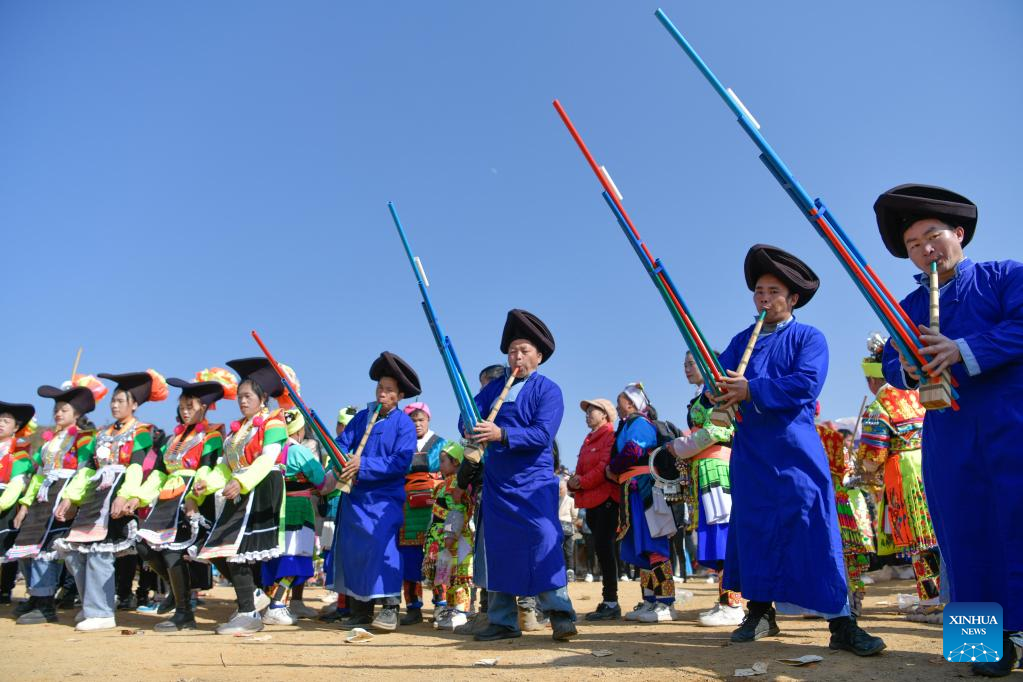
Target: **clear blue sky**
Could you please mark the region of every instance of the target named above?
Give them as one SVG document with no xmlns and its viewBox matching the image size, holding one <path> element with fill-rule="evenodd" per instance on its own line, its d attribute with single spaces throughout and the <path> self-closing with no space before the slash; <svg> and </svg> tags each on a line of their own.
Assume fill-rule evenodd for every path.
<svg viewBox="0 0 1023 682">
<path fill-rule="evenodd" d="M 572 462 L 585 430 L 578 400 L 613 395 L 628 381 L 643 380 L 662 414 L 677 421 L 692 391 L 681 379 L 682 338 L 603 202 L 596 182 L 549 104 L 558 96 L 624 194 L 627 208 L 653 251 L 665 260 L 705 333 L 720 347 L 751 320 L 752 304 L 740 271 L 746 249 L 755 242 L 775 243 L 804 257 L 824 279 L 820 293 L 798 316 L 826 332 L 832 365 L 822 399 L 825 417 L 853 414 L 866 390 L 859 367 L 866 335 L 881 326 L 823 243 L 771 178 L 728 111 L 653 17 L 655 4 L 607 2 L 429 3 L 247 2 L 7 2 L 0 6 L 0 199 L 7 321 L 0 354 L 1 398 L 50 408 L 34 389 L 66 379 L 79 344 L 85 372 L 157 370 L 187 378 L 198 369 L 259 352 L 247 333 L 256 327 L 280 359 L 296 367 L 306 399 L 323 414 L 373 397 L 367 368 L 380 350 L 397 351 L 418 370 L 440 434 L 453 434 L 456 409 L 385 203 L 393 199 L 430 276 L 435 304 L 468 372 L 500 359 L 498 344 L 506 310 L 521 306 L 545 318 L 557 339 L 557 353 L 543 369 L 563 387 L 568 411 L 558 440 Z M 1018 1 L 825 3 L 793 0 L 782 3 L 665 3 L 663 8 L 760 120 L 763 131 L 811 194 L 823 197 L 879 273 L 900 296 L 911 288 L 911 265 L 888 256 L 878 237 L 870 205 L 881 191 L 903 182 L 941 183 L 967 195 L 980 205 L 978 233 L 968 252 L 975 260 L 1023 256 L 1015 203 L 1023 183 L 1020 128 L 1023 7 Z M 139 417 L 170 426 L 172 401 L 143 407 Z M 224 404 L 217 419 L 233 419 L 237 408 Z M 94 416 L 109 420 L 106 400 Z"/>
</svg>

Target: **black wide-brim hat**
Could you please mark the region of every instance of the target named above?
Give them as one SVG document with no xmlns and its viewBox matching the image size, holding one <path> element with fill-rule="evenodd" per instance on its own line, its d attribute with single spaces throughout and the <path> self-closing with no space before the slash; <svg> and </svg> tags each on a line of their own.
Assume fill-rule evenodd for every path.
<svg viewBox="0 0 1023 682">
<path fill-rule="evenodd" d="M 928 218 L 938 219 L 954 227 L 962 227 L 964 231 L 962 246 L 966 246 L 973 237 L 977 222 L 977 206 L 965 197 L 942 187 L 917 184 L 902 184 L 880 195 L 873 205 L 880 234 L 887 249 L 896 257 L 907 258 L 908 254 L 903 238 L 905 231 L 913 222 Z"/>
<path fill-rule="evenodd" d="M 284 393 L 284 387 L 279 376 L 265 357 L 248 357 L 229 361 L 225 363 L 240 375 L 239 385 L 246 380 L 250 380 L 258 384 L 268 396 L 276 398 Z"/>
<path fill-rule="evenodd" d="M 84 415 L 94 410 L 96 406 L 95 397 L 90 388 L 78 386 L 65 390 L 49 385 L 42 385 L 37 390 L 37 394 L 42 397 L 54 400 L 57 403 L 68 403 L 80 415 Z"/>
<path fill-rule="evenodd" d="M 96 376 L 112 381 L 116 384 L 115 391 L 122 390 L 132 395 L 136 403 L 140 406 L 149 400 L 151 395 L 153 378 L 151 374 L 147 372 L 131 372 L 119 374 L 101 373 Z"/>
<path fill-rule="evenodd" d="M 177 378 L 168 378 L 166 382 L 170 385 L 182 389 L 182 396 L 189 396 L 197 398 L 205 406 L 209 406 L 224 397 L 224 387 L 220 382 L 216 381 L 190 382 Z"/>
<path fill-rule="evenodd" d="M 34 405 L 28 404 L 9 403 L 4 401 L 0 401 L 0 413 L 8 413 L 13 416 L 18 425 L 16 431 L 22 429 L 31 420 L 35 413 Z"/>
<path fill-rule="evenodd" d="M 508 313 L 502 335 L 500 349 L 501 353 L 507 353 L 511 343 L 517 339 L 525 339 L 532 343 L 542 355 L 541 365 L 553 355 L 555 348 L 555 342 L 552 334 L 543 321 L 530 312 L 520 309 L 512 309 Z"/>
<path fill-rule="evenodd" d="M 808 265 L 795 256 L 775 246 L 764 244 L 755 244 L 747 253 L 744 264 L 744 272 L 747 285 L 750 291 L 754 291 L 758 280 L 763 274 L 771 274 L 779 278 L 789 289 L 791 293 L 799 294 L 798 300 L 794 307 L 799 308 L 807 304 L 818 290 L 820 282 L 819 278 Z"/>
<path fill-rule="evenodd" d="M 404 394 L 405 399 L 419 395 L 421 391 L 419 377 L 412 367 L 399 356 L 388 351 L 384 351 L 372 364 L 369 371 L 369 378 L 377 382 L 383 377 L 391 377 L 398 383 L 399 391 Z"/>
</svg>

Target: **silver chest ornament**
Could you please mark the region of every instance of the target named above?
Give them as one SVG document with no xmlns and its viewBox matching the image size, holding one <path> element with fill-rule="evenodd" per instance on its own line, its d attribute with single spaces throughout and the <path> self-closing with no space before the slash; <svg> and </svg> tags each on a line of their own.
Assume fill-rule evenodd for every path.
<svg viewBox="0 0 1023 682">
<path fill-rule="evenodd" d="M 652 451 L 649 458 L 649 469 L 654 482 L 654 486 L 661 490 L 667 503 L 672 504 L 684 501 L 686 496 L 685 491 L 689 484 L 688 467 L 684 475 L 674 456 L 668 447 L 662 446 Z"/>
</svg>

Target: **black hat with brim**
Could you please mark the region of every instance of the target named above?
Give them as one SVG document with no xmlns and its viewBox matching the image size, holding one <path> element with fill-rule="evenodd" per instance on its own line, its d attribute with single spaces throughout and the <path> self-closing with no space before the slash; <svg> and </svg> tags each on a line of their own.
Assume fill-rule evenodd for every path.
<svg viewBox="0 0 1023 682">
<path fill-rule="evenodd" d="M 132 395 L 137 405 L 141 405 L 149 400 L 151 394 L 153 378 L 148 372 L 132 372 L 119 374 L 101 373 L 96 376 L 112 381 L 116 384 L 115 391 L 125 391 Z"/>
<path fill-rule="evenodd" d="M 203 405 L 208 406 L 223 398 L 224 396 L 224 385 L 217 381 L 190 382 L 177 378 L 167 378 L 167 384 L 182 389 L 182 396 L 190 396 L 199 399 Z"/>
<path fill-rule="evenodd" d="M 239 385 L 246 380 L 250 380 L 258 384 L 268 396 L 276 398 L 284 393 L 284 387 L 279 376 L 265 357 L 252 357 L 228 361 L 226 364 L 237 372 L 240 376 Z"/>
<path fill-rule="evenodd" d="M 541 365 L 553 355 L 555 348 L 555 342 L 549 329 L 542 320 L 530 312 L 520 309 L 512 309 L 508 313 L 501 340 L 500 349 L 502 353 L 507 353 L 510 346 L 515 340 L 522 339 L 526 340 L 533 344 L 542 355 Z"/>
<path fill-rule="evenodd" d="M 810 267 L 797 257 L 777 247 L 765 244 L 757 244 L 750 248 L 744 261 L 744 271 L 747 287 L 754 292 L 758 279 L 765 274 L 771 274 L 779 278 L 789 289 L 790 293 L 799 294 L 798 300 L 794 307 L 799 308 L 808 303 L 819 288 L 820 280 Z"/>
<path fill-rule="evenodd" d="M 30 422 L 35 413 L 35 409 L 33 405 L 29 404 L 7 403 L 9 402 L 0 401 L 0 413 L 8 413 L 12 415 L 17 424 L 16 431 L 21 429 Z"/>
<path fill-rule="evenodd" d="M 90 388 L 79 386 L 65 390 L 49 385 L 42 385 L 37 390 L 37 394 L 42 397 L 54 400 L 57 403 L 68 403 L 80 415 L 84 415 L 94 410 L 96 406 L 95 397 Z"/>
<path fill-rule="evenodd" d="M 398 383 L 399 391 L 404 394 L 405 399 L 419 395 L 421 391 L 419 379 L 417 374 L 410 365 L 399 356 L 388 351 L 384 351 L 372 364 L 369 371 L 369 378 L 377 382 L 383 377 L 390 377 Z"/>
<path fill-rule="evenodd" d="M 977 222 L 977 206 L 964 196 L 941 187 L 917 184 L 902 184 L 880 195 L 874 205 L 874 209 L 880 234 L 887 249 L 897 258 L 908 258 L 908 253 L 903 238 L 906 230 L 916 221 L 929 218 L 940 220 L 953 227 L 962 227 L 964 231 L 963 246 L 967 245 L 973 237 Z"/>
</svg>

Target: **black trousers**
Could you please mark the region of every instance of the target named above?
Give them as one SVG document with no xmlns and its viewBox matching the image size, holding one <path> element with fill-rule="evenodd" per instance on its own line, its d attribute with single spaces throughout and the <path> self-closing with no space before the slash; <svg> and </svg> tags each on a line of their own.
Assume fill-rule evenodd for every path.
<svg viewBox="0 0 1023 682">
<path fill-rule="evenodd" d="M 13 591 L 16 581 L 18 569 L 18 561 L 12 561 L 7 563 L 2 564 L 2 569 L 0 569 L 0 594 L 9 594 Z"/>
<path fill-rule="evenodd" d="M 616 602 L 618 598 L 618 572 L 617 555 L 615 549 L 615 537 L 617 533 L 619 505 L 610 498 L 600 505 L 587 509 L 586 514 L 587 523 L 592 533 L 594 546 L 602 577 L 602 590 L 603 600 L 609 602 Z"/>
<path fill-rule="evenodd" d="M 256 588 L 252 564 L 230 563 L 224 558 L 213 560 L 213 564 L 221 574 L 231 581 L 235 591 L 238 611 L 242 613 L 247 613 L 255 610 L 254 597 L 254 592 Z"/>
</svg>

